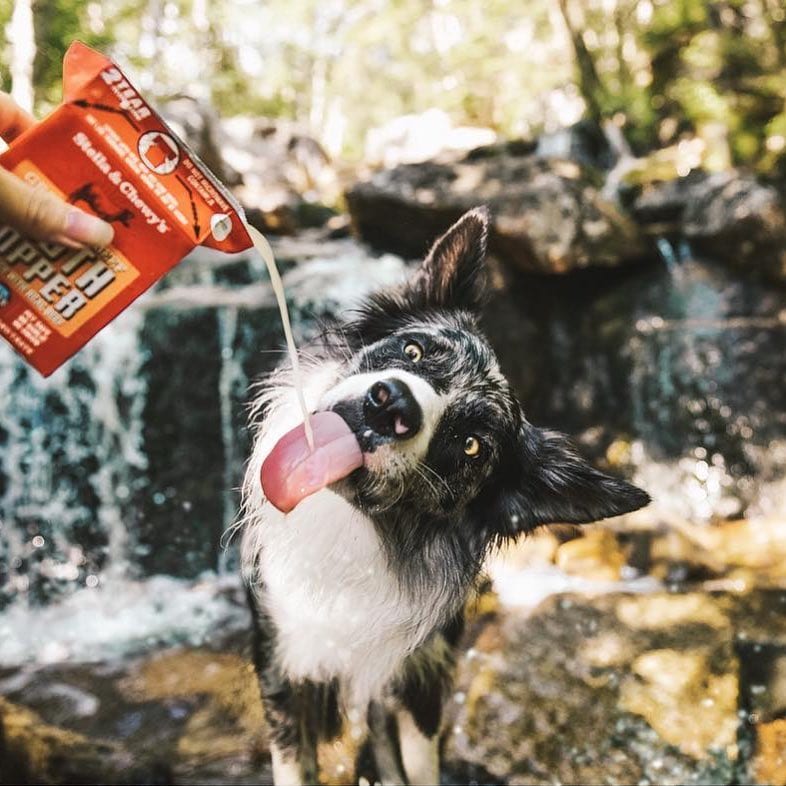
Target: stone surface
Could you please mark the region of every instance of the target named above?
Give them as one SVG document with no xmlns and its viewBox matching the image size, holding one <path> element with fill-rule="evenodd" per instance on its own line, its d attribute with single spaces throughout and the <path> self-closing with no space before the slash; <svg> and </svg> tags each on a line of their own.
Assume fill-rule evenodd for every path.
<svg viewBox="0 0 786 786">
<path fill-rule="evenodd" d="M 786 634 L 785 591 L 740 596 L 712 593 L 634 595 L 616 594 L 595 597 L 567 596 L 551 598 L 530 615 L 509 613 L 492 622 L 460 664 L 460 692 L 455 695 L 447 761 L 461 760 L 468 769 L 473 763 L 485 770 L 488 783 L 713 783 L 748 782 L 754 766 L 759 773 L 777 773 L 777 757 L 773 752 L 778 729 L 750 718 L 741 698 L 749 690 L 741 674 L 736 645 L 738 639 L 753 640 L 751 626 L 763 633 L 756 640 L 781 641 Z M 759 764 L 752 764 L 747 739 L 756 740 Z"/>
<path fill-rule="evenodd" d="M 447 783 L 657 783 L 667 784 L 786 783 L 782 756 L 786 638 L 786 588 L 740 594 L 717 592 L 581 595 L 556 595 L 530 611 L 500 604 L 488 591 L 476 602 L 458 667 L 456 687 L 446 714 L 442 782 Z M 248 633 L 216 633 L 210 643 L 197 647 L 177 647 L 98 664 L 64 664 L 0 671 L 0 780 L 11 783 L 270 783 L 270 767 L 264 723 L 248 649 Z M 340 741 L 320 749 L 322 781 L 329 784 L 350 783 L 363 732 L 351 724 Z"/>
<path fill-rule="evenodd" d="M 560 545 L 555 556 L 556 565 L 567 574 L 580 576 L 591 580 L 604 581 L 619 581 L 626 558 L 612 532 L 602 528 L 593 528 L 582 532 L 582 536 L 574 538 Z"/>
<path fill-rule="evenodd" d="M 780 282 L 786 281 L 786 215 L 783 196 L 773 186 L 763 183 L 752 175 L 732 170 L 712 174 L 696 171 L 685 177 L 647 184 L 631 204 L 632 214 L 649 234 L 685 238 L 696 252 L 748 270 L 758 271 Z"/>
<path fill-rule="evenodd" d="M 547 273 L 562 273 L 591 266 L 614 266 L 640 258 L 646 251 L 636 226 L 599 193 L 600 174 L 573 161 L 502 152 L 494 155 L 473 155 L 457 161 L 433 161 L 382 171 L 350 188 L 345 197 L 358 236 L 373 246 L 411 257 L 422 256 L 436 237 L 466 209 L 485 203 L 492 212 L 490 246 L 494 254 L 517 269 Z"/>
</svg>

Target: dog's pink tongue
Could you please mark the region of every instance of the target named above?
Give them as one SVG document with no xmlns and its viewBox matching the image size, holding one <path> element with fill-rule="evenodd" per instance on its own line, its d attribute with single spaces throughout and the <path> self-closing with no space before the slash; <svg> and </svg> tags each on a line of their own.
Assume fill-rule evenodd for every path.
<svg viewBox="0 0 786 786">
<path fill-rule="evenodd" d="M 314 451 L 310 451 L 303 424 L 293 429 L 279 440 L 263 464 L 261 470 L 261 484 L 266 497 L 276 508 L 286 513 L 292 510 L 301 500 L 349 474 L 363 464 L 363 456 L 355 436 L 343 419 L 335 412 L 321 412 L 309 417 L 314 439 Z"/>
</svg>

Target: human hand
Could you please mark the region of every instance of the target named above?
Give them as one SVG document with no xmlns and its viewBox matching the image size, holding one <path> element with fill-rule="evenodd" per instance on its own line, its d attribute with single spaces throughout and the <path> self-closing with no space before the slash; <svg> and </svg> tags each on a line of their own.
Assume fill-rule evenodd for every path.
<svg viewBox="0 0 786 786">
<path fill-rule="evenodd" d="M 0 222 L 9 225 L 24 235 L 35 239 L 56 242 L 73 247 L 93 246 L 102 247 L 110 244 L 115 233 L 111 225 L 61 200 L 43 186 L 32 186 L 0 166 Z M 18 106 L 8 94 L 0 91 L 0 137 L 8 143 L 35 123 L 34 119 Z"/>
</svg>

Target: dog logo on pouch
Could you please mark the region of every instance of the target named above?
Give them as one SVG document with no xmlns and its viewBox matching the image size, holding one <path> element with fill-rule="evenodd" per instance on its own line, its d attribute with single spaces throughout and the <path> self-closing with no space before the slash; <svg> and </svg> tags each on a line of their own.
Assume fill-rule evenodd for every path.
<svg viewBox="0 0 786 786">
<path fill-rule="evenodd" d="M 0 284 L 0 308 L 4 307 L 10 302 L 11 296 L 11 292 L 9 288 L 3 284 Z"/>
<path fill-rule="evenodd" d="M 139 155 L 146 166 L 155 173 L 161 175 L 169 174 L 174 171 L 179 162 L 180 155 L 178 146 L 172 137 L 165 133 L 158 131 L 148 131 L 139 138 L 138 147 Z"/>
</svg>

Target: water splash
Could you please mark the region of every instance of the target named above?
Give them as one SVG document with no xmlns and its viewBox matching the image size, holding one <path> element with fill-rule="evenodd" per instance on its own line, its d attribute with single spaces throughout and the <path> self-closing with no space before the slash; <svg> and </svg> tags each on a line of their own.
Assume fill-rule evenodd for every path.
<svg viewBox="0 0 786 786">
<path fill-rule="evenodd" d="M 236 518 L 238 506 L 236 491 L 237 466 L 243 459 L 239 454 L 237 434 L 233 416 L 233 403 L 240 391 L 244 391 L 249 383 L 235 350 L 235 343 L 237 336 L 238 314 L 236 307 L 218 308 L 217 313 L 221 361 L 219 377 L 219 388 L 221 433 L 224 457 L 223 462 L 223 514 L 219 539 L 232 525 Z M 218 573 L 226 573 L 230 568 L 230 552 L 226 549 L 221 549 L 218 556 Z"/>
<path fill-rule="evenodd" d="M 137 346 L 138 316 L 129 311 L 98 336 L 71 364 L 44 380 L 9 352 L 0 353 L 0 383 L 7 399 L 0 415 L 0 434 L 5 446 L 0 457 L 0 552 L 7 569 L 0 595 L 29 597 L 29 591 L 45 595 L 47 587 L 81 581 L 101 570 L 125 570 L 133 544 L 124 517 L 124 502 L 130 497 L 136 475 L 145 470 L 146 460 L 141 448 L 141 413 L 145 395 L 144 382 L 138 372 L 141 360 Z M 80 543 L 90 544 L 90 555 Z"/>
<path fill-rule="evenodd" d="M 662 260 L 665 264 L 670 276 L 676 281 L 681 281 L 680 262 L 678 254 L 670 240 L 665 237 L 658 237 L 656 240 L 656 247 Z"/>
</svg>

